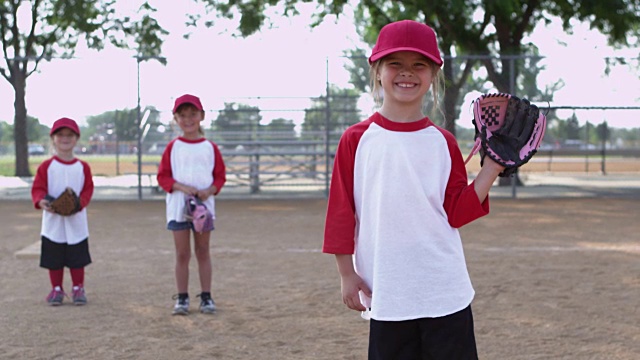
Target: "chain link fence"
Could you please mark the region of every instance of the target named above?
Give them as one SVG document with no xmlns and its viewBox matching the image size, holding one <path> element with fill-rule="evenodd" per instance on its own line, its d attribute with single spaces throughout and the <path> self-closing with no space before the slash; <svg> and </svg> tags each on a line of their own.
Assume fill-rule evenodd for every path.
<svg viewBox="0 0 640 360">
<path fill-rule="evenodd" d="M 345 69 L 353 66 L 352 59 L 344 57 L 327 60 L 324 69 L 316 69 L 327 73 L 322 92 L 317 96 L 272 96 L 222 97 L 207 100 L 206 121 L 202 123 L 206 137 L 219 145 L 227 167 L 227 190 L 240 194 L 273 194 L 287 196 L 296 193 L 327 195 L 336 146 L 342 133 L 347 127 L 368 117 L 376 109 L 370 96 L 348 85 L 349 72 Z M 524 172 L 577 172 L 607 174 L 615 172 L 640 174 L 640 127 L 620 129 L 609 125 L 610 120 L 623 116 L 640 119 L 640 106 L 609 107 L 557 106 L 543 100 L 559 89 L 547 85 L 533 100 L 548 113 L 549 124 L 543 145 L 536 157 L 520 170 Z M 157 188 L 155 176 L 161 155 L 168 142 L 180 134 L 167 107 L 143 101 L 137 120 L 127 132 L 136 136 L 119 139 L 115 121 L 107 121 L 101 126 L 85 130 L 76 150 L 78 156 L 89 162 L 96 176 L 113 176 L 138 175 L 138 187 Z M 471 121 L 467 96 L 459 106 L 460 114 L 456 122 L 456 134 L 464 156 L 473 142 L 474 131 L 469 128 Z M 48 134 L 44 128 L 45 135 L 29 144 L 30 157 L 33 168 L 52 153 L 48 141 Z M 0 134 L 0 169 L 6 173 L 10 172 L 14 145 L 10 136 Z M 513 83 L 529 83 L 537 78 L 530 73 L 520 71 Z M 541 68 L 555 67 L 554 59 L 536 58 L 537 65 Z M 523 68 L 532 59 L 514 59 L 511 66 Z M 471 161 L 468 168 L 470 175 L 479 171 L 479 161 Z M 521 91 L 526 96 L 533 91 L 530 85 Z M 143 85 L 142 98 L 149 87 Z M 436 123 L 442 125 L 442 120 L 435 116 Z M 478 84 L 470 84 L 468 91 Z M 362 85 L 364 80 L 363 74 L 360 79 Z"/>
</svg>

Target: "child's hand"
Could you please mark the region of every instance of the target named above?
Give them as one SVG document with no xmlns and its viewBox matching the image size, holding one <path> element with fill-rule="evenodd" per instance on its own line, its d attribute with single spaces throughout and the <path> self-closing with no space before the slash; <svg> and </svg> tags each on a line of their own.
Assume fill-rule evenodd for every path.
<svg viewBox="0 0 640 360">
<path fill-rule="evenodd" d="M 207 198 L 215 193 L 210 189 L 212 188 L 205 188 L 207 189 L 198 190 L 198 192 L 196 194 L 197 198 L 203 201 L 207 200 Z"/>
<path fill-rule="evenodd" d="M 215 186 L 213 186 L 206 189 L 198 190 L 196 196 L 202 201 L 206 200 L 208 197 L 212 196 L 216 193 L 217 189 Z"/>
<path fill-rule="evenodd" d="M 347 305 L 347 307 L 353 310 L 359 311 L 363 311 L 367 310 L 365 306 L 361 302 L 359 295 L 359 291 L 362 291 L 367 297 L 371 297 L 371 291 L 361 277 L 360 277 L 355 272 L 349 275 L 341 277 L 341 288 L 343 303 Z"/>
<path fill-rule="evenodd" d="M 198 189 L 194 187 L 186 185 L 179 183 L 175 182 L 177 183 L 174 183 L 173 188 L 175 190 L 181 191 L 187 194 L 188 195 L 197 195 L 198 193 Z"/>
<path fill-rule="evenodd" d="M 52 208 L 50 206 L 50 202 L 47 200 L 45 199 L 43 199 L 38 202 L 39 207 L 46 211 L 51 212 L 53 212 Z"/>
</svg>

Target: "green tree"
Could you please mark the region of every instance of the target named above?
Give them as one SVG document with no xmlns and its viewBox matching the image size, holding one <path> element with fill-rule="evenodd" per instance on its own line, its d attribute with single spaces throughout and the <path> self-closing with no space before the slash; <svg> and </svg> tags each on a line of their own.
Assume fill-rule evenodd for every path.
<svg viewBox="0 0 640 360">
<path fill-rule="evenodd" d="M 27 122 L 28 142 L 44 142 L 48 141 L 50 128 L 45 125 L 39 123 L 39 119 L 29 116 L 27 118 Z"/>
<path fill-rule="evenodd" d="M 88 135 L 102 134 L 103 135 L 108 132 L 109 135 L 113 135 L 123 141 L 129 141 L 137 139 L 137 132 L 138 122 L 136 109 L 125 109 L 121 110 L 109 111 L 98 115 L 87 117 Z"/>
<path fill-rule="evenodd" d="M 565 131 L 566 139 L 577 140 L 581 139 L 581 132 L 579 123 L 577 117 L 574 112 L 574 114 L 570 118 L 566 120 L 565 125 Z"/>
<path fill-rule="evenodd" d="M 45 125 L 39 123 L 39 119 L 29 116 L 27 118 L 27 135 L 28 142 L 44 142 L 48 141 L 50 128 Z M 14 126 L 5 122 L 0 122 L 0 141 L 5 142 L 11 142 L 14 138 Z"/>
<path fill-rule="evenodd" d="M 597 138 L 600 142 L 604 143 L 611 138 L 611 130 L 608 126 L 606 121 L 602 123 L 597 125 L 596 130 Z"/>
<path fill-rule="evenodd" d="M 351 64 L 345 64 L 345 69 L 350 73 L 350 82 L 355 88 L 361 92 L 371 92 L 369 73 L 369 67 L 367 54 L 366 50 L 357 48 L 359 49 L 350 49 L 345 51 L 345 55 L 351 60 Z"/>
<path fill-rule="evenodd" d="M 73 55 L 79 41 L 84 40 L 90 49 L 102 50 L 107 42 L 119 48 L 135 48 L 139 56 L 155 56 L 160 54 L 162 38 L 167 33 L 151 15 L 155 10 L 146 2 L 139 8 L 139 18 L 135 20 L 129 17 L 117 18 L 114 0 L 38 0 L 32 1 L 8 0 L 0 2 L 0 31 L 4 61 L 0 68 L 0 73 L 12 86 L 15 98 L 14 135 L 16 159 L 16 176 L 30 176 L 27 147 L 28 138 L 27 131 L 28 123 L 25 96 L 28 77 L 37 72 L 40 62 L 56 56 L 68 57 Z"/>
<path fill-rule="evenodd" d="M 252 106 L 244 104 L 232 103 L 225 103 L 224 109 L 220 111 L 218 116 L 212 124 L 212 129 L 216 131 L 224 140 L 231 141 L 239 141 L 256 140 L 261 127 L 260 122 L 262 118 L 259 107 Z"/>
<path fill-rule="evenodd" d="M 514 66 L 514 58 L 525 54 L 535 55 L 535 44 L 524 43 L 525 36 L 529 35 L 538 23 L 549 23 L 554 16 L 561 20 L 565 31 L 570 32 L 574 20 L 590 22 L 591 26 L 607 36 L 611 44 L 627 45 L 631 35 L 640 35 L 640 0 L 581 1 L 559 0 L 552 1 L 530 0 L 454 0 L 448 1 L 426 0 L 369 0 L 355 3 L 354 11 L 359 33 L 366 42 L 373 43 L 381 27 L 390 22 L 403 19 L 412 19 L 424 22 L 434 27 L 439 38 L 439 44 L 445 58 L 452 59 L 453 55 L 464 60 L 458 63 L 446 61 L 443 68 L 447 84 L 443 101 L 446 128 L 455 134 L 455 124 L 452 120 L 456 119 L 459 112 L 458 104 L 464 88 L 475 67 L 480 64 L 484 67 L 491 82 L 500 92 L 515 92 L 514 84 L 522 80 L 519 75 L 524 65 Z M 309 0 L 260 0 L 236 1 L 200 0 L 219 16 L 229 18 L 239 17 L 238 30 L 241 36 L 248 36 L 259 30 L 269 19 L 267 10 L 279 5 L 282 16 L 298 15 L 296 6 Z M 317 0 L 316 20 L 310 26 L 320 24 L 326 15 L 340 15 L 354 3 L 347 0 Z"/>
<path fill-rule="evenodd" d="M 317 132 L 326 131 L 327 107 L 330 120 L 329 125 L 331 132 L 343 132 L 347 127 L 360 121 L 360 112 L 357 106 L 360 92 L 354 89 L 342 89 L 335 86 L 331 86 L 329 92 L 329 101 L 327 105 L 327 96 L 321 96 L 313 100 L 311 107 L 305 110 L 305 114 L 304 121 L 302 125 L 302 136 L 306 138 L 319 136 Z"/>
<path fill-rule="evenodd" d="M 138 116 L 137 109 L 121 109 L 106 112 L 98 115 L 88 117 L 87 124 L 86 139 L 96 139 L 100 138 L 118 143 L 123 142 L 127 142 L 131 143 L 138 138 Z M 159 121 L 160 113 L 155 107 L 148 107 L 140 111 L 144 114 L 149 112 L 148 119 L 140 119 L 145 121 L 141 133 L 144 139 L 149 142 L 163 140 L 164 136 L 164 125 Z M 162 126 L 162 133 L 158 130 Z"/>
<path fill-rule="evenodd" d="M 7 154 L 9 152 L 7 143 L 8 145 L 12 141 L 13 137 L 12 125 L 4 121 L 0 121 L 0 155 Z"/>
<path fill-rule="evenodd" d="M 263 126 L 264 135 L 261 136 L 261 139 L 268 140 L 295 140 L 296 138 L 295 125 L 293 120 L 281 118 L 276 118 L 269 123 Z"/>
<path fill-rule="evenodd" d="M 7 143 L 12 141 L 13 139 L 13 127 L 12 125 L 5 121 L 0 121 L 0 143 Z"/>
</svg>

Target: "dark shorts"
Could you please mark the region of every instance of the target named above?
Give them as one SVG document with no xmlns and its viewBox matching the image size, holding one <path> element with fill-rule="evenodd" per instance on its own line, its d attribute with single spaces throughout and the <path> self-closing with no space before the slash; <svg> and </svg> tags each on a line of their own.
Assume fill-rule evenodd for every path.
<svg viewBox="0 0 640 360">
<path fill-rule="evenodd" d="M 403 321 L 384 321 L 370 320 L 369 360 L 433 360 L 478 360 L 471 308 L 470 306 L 462 310 L 447 316 L 436 318 L 426 318 Z"/>
<path fill-rule="evenodd" d="M 41 246 L 40 267 L 46 268 L 52 270 L 58 270 L 65 267 L 72 268 L 82 268 L 88 265 L 92 262 L 89 251 L 88 238 L 74 245 L 56 243 L 43 236 L 41 238 Z"/>
<path fill-rule="evenodd" d="M 175 231 L 184 230 L 194 230 L 192 222 L 184 221 L 186 222 L 178 222 L 174 220 L 171 220 L 167 225 L 167 230 Z M 212 224 L 212 228 L 208 231 L 213 231 L 214 229 L 213 222 Z"/>
</svg>

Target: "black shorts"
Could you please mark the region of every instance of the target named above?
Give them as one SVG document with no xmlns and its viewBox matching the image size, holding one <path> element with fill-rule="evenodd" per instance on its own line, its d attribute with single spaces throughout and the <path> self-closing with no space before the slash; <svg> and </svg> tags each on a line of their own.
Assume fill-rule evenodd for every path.
<svg viewBox="0 0 640 360">
<path fill-rule="evenodd" d="M 369 360 L 441 360 L 478 360 L 474 331 L 471 306 L 453 314 L 437 318 L 425 318 L 403 321 L 384 321 L 370 320 Z"/>
<path fill-rule="evenodd" d="M 72 268 L 82 268 L 88 265 L 92 262 L 89 251 L 88 238 L 77 244 L 71 245 L 64 243 L 62 244 L 54 242 L 43 236 L 41 238 L 41 246 L 40 267 L 46 268 L 52 270 L 58 270 L 65 267 Z"/>
</svg>

